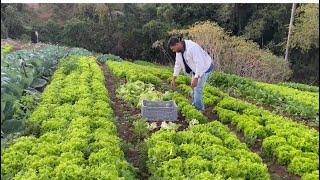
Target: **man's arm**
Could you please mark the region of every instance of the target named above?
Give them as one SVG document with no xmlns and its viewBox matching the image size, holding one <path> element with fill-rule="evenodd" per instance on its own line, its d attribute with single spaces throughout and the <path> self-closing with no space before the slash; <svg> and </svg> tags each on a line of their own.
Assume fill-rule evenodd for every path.
<svg viewBox="0 0 320 180">
<path fill-rule="evenodd" d="M 175 82 L 177 77 L 179 74 L 182 68 L 179 62 L 178 63 L 178 58 L 176 54 L 176 59 L 174 68 L 173 79 L 172 78 L 171 86 L 175 88 L 176 86 L 176 82 Z"/>
<path fill-rule="evenodd" d="M 178 76 L 182 68 L 179 62 L 179 61 L 178 57 L 179 59 L 178 54 L 176 54 L 176 58 L 174 67 L 174 71 L 173 76 Z"/>
</svg>

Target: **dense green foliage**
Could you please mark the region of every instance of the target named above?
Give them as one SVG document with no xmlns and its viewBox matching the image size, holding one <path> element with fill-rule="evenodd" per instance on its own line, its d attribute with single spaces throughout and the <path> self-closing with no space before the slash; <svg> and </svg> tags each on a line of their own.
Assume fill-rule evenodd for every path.
<svg viewBox="0 0 320 180">
<path fill-rule="evenodd" d="M 139 59 L 148 59 L 154 62 L 172 62 L 173 53 L 166 53 L 170 50 L 164 45 L 169 36 L 168 32 L 173 29 L 184 29 L 197 22 L 209 20 L 216 23 L 232 35 L 241 36 L 254 41 L 263 49 L 268 49 L 277 56 L 284 56 L 285 47 L 288 30 L 288 25 L 290 20 L 291 4 L 180 4 L 175 4 L 37 4 L 33 5 L 21 4 L 1 4 L 1 38 L 9 37 L 29 40 L 31 30 L 38 30 L 40 41 L 44 42 L 59 43 L 71 46 L 80 46 L 95 52 L 116 54 L 122 58 Z M 319 37 L 319 4 L 298 4 L 295 19 L 293 38 L 289 59 L 293 70 L 292 80 L 307 83 L 317 84 L 319 77 L 319 49 L 318 45 Z M 159 46 L 154 44 L 160 42 Z"/>
<path fill-rule="evenodd" d="M 17 119 L 13 118 L 14 109 L 13 105 L 19 100 L 21 96 L 25 94 L 29 94 L 37 90 L 42 90 L 45 85 L 49 83 L 51 77 L 61 57 L 62 58 L 71 55 L 91 55 L 91 52 L 83 49 L 77 48 L 69 48 L 61 46 L 50 45 L 46 45 L 37 49 L 26 49 L 13 52 L 6 55 L 1 58 L 1 127 L 11 131 L 15 131 L 14 127 L 19 126 L 23 126 L 24 121 L 19 121 L 22 119 Z"/>
<path fill-rule="evenodd" d="M 303 4 L 298 7 L 295 16 L 295 21 L 293 29 L 292 40 L 290 43 L 291 48 L 290 57 L 292 65 L 293 74 L 292 79 L 298 82 L 308 83 L 319 85 L 319 23 L 319 4 Z"/>
<path fill-rule="evenodd" d="M 305 84 L 318 84 L 319 76 L 319 4 L 297 4 L 290 47 L 289 61 L 283 60 L 292 4 L 1 4 L 1 38 L 12 38 L 29 42 L 31 32 L 37 29 L 41 42 L 84 48 L 99 53 L 96 58 L 89 56 L 69 56 L 73 55 L 93 55 L 86 50 L 55 45 L 47 45 L 38 49 L 22 50 L 11 53 L 12 47 L 6 45 L 1 48 L 1 130 L 12 139 L 16 139 L 12 143 L 7 139 L 1 139 L 1 145 L 6 144 L 6 148 L 1 148 L 1 179 L 135 179 L 135 169 L 125 160 L 120 138 L 116 134 L 117 129 L 111 100 L 104 86 L 104 76 L 98 65 L 104 63 L 121 83 L 115 94 L 120 98 L 139 109 L 142 99 L 157 100 L 174 100 L 181 114 L 189 126 L 184 130 L 177 132 L 179 124 L 162 123 L 159 131 L 151 134 L 149 129 L 152 125 L 142 119 L 135 120 L 132 125 L 133 137 L 139 141 L 151 135 L 145 142 L 146 153 L 145 162 L 152 179 L 269 179 L 267 165 L 262 161 L 275 161 L 304 180 L 312 180 L 319 179 L 319 132 L 295 120 L 305 123 L 310 126 L 319 126 L 319 87 Z M 217 121 L 212 122 L 204 113 L 195 109 L 190 102 L 191 87 L 189 77 L 181 76 L 177 79 L 177 92 L 168 91 L 173 69 L 150 63 L 167 64 L 172 65 L 174 57 L 166 45 L 168 37 L 176 31 L 194 40 L 213 56 L 216 69 L 224 72 L 212 74 L 203 92 L 205 106 L 212 108 Z M 261 144 L 261 154 L 251 153 L 248 147 Z M 238 139 L 227 127 L 233 127 L 244 136 Z M 288 81 L 299 82 L 304 84 L 283 82 L 278 84 L 271 84 L 255 81 L 274 82 Z M 11 131 L 24 131 L 24 136 L 18 137 Z M 139 59 L 133 63 L 121 59 Z M 42 91 L 47 84 L 41 97 L 35 89 Z M 153 132 L 158 126 L 154 124 Z"/>
<path fill-rule="evenodd" d="M 1 45 L 1 58 L 5 56 L 6 54 L 10 53 L 13 49 L 11 45 L 7 44 L 3 45 Z"/>
<path fill-rule="evenodd" d="M 104 86 L 104 77 L 100 68 L 96 63 L 95 58 L 86 56 L 72 56 L 61 61 L 58 69 L 54 74 L 52 82 L 46 88 L 41 97 L 41 101 L 39 105 L 33 112 L 27 123 L 27 130 L 33 134 L 19 138 L 8 148 L 4 150 L 1 159 L 1 179 L 101 179 L 107 177 L 111 179 L 134 179 L 133 169 L 124 159 L 124 155 L 120 148 L 120 141 L 116 133 L 116 129 L 113 111 L 109 103 L 110 100 Z"/>
<path fill-rule="evenodd" d="M 311 92 L 301 91 L 293 88 L 271 84 L 263 83 L 255 81 L 251 79 L 217 72 L 210 76 L 208 82 L 213 86 L 219 87 L 221 89 L 229 92 L 233 95 L 237 97 L 242 97 L 261 105 L 267 105 L 281 112 L 285 112 L 300 119 L 301 121 L 305 121 L 316 124 L 316 126 L 319 126 L 319 120 L 318 116 L 319 110 L 319 94 L 315 92 Z"/>
<path fill-rule="evenodd" d="M 161 130 L 153 134 L 150 138 L 146 140 L 147 152 L 148 155 L 147 166 L 152 175 L 151 179 L 229 179 L 270 179 L 266 166 L 257 154 L 250 152 L 246 145 L 240 142 L 234 134 L 230 133 L 227 127 L 216 121 L 206 124 L 193 126 L 183 131 L 178 132 L 172 131 Z"/>
<path fill-rule="evenodd" d="M 307 84 L 293 83 L 288 82 L 286 83 L 280 83 L 281 86 L 284 86 L 289 87 L 303 91 L 315 92 L 319 92 L 319 87 L 315 86 L 305 85 Z"/>
<path fill-rule="evenodd" d="M 244 140 L 249 146 L 255 143 L 258 139 L 263 141 L 262 147 L 263 155 L 274 159 L 280 164 L 288 166 L 288 171 L 298 175 L 305 179 L 318 179 L 319 175 L 316 173 L 319 168 L 319 135 L 317 131 L 306 126 L 293 121 L 293 120 L 273 113 L 269 111 L 238 99 L 233 98 L 228 95 L 217 88 L 210 85 L 206 85 L 203 92 L 204 100 L 206 106 L 214 106 L 214 111 L 219 116 L 218 120 L 226 124 L 231 124 L 235 125 L 236 129 L 244 134 Z M 316 93 L 299 91 L 295 89 L 277 85 L 256 82 L 249 79 L 215 72 L 211 77 L 211 83 L 225 90 L 231 86 L 237 87 L 231 91 L 242 93 L 244 97 L 248 96 L 252 100 L 257 99 L 257 103 L 265 98 L 267 102 L 273 102 L 277 101 L 273 97 L 294 99 L 309 104 L 317 103 Z M 190 84 L 190 78 L 184 76 L 180 76 L 177 80 L 178 88 L 183 95 L 176 93 L 174 95 L 179 97 L 175 99 L 178 102 L 190 96 L 191 89 L 188 85 Z M 253 91 L 255 84 L 266 86 L 257 88 L 259 91 Z M 260 93 L 260 96 L 253 96 L 253 92 Z M 300 109 L 302 113 L 307 112 L 306 109 Z M 186 99 L 184 105 L 189 105 Z M 198 115 L 194 111 L 192 115 Z M 268 94 L 271 96 L 261 96 Z M 264 89 L 266 91 L 271 90 L 263 93 Z M 183 109 L 180 110 L 183 114 Z M 273 92 L 275 95 L 271 95 Z M 283 104 L 284 106 L 289 104 Z"/>
<path fill-rule="evenodd" d="M 129 82 L 133 82 L 139 80 L 145 83 L 150 83 L 156 86 L 165 86 L 165 85 L 162 80 L 163 79 L 167 79 L 172 77 L 172 74 L 171 69 L 165 68 L 159 68 L 150 66 L 146 66 L 133 63 L 126 61 L 120 61 L 122 62 L 116 61 L 107 61 L 106 63 L 115 75 L 119 78 L 124 78 Z"/>
<path fill-rule="evenodd" d="M 253 105 L 230 97 L 226 97 L 218 103 L 214 110 L 216 111 L 219 116 L 221 122 L 235 124 L 238 130 L 242 131 L 249 142 L 258 138 L 263 139 L 262 147 L 265 154 L 271 157 L 275 157 L 280 164 L 288 165 L 288 170 L 301 176 L 305 174 L 319 169 L 318 150 L 319 152 L 319 136 L 317 131 L 304 126 L 283 117 L 275 115 L 265 110 L 258 108 Z"/>
<path fill-rule="evenodd" d="M 288 170 L 306 180 L 310 179 L 314 180 L 319 178 L 319 135 L 317 131 L 290 119 L 276 114 L 239 99 L 233 98 L 221 90 L 230 86 L 236 87 L 235 92 L 243 93 L 252 100 L 259 98 L 251 95 L 247 88 L 265 90 L 279 98 L 288 98 L 315 107 L 314 100 L 315 92 L 303 91 L 283 85 L 279 85 L 256 82 L 250 79 L 214 72 L 210 79 L 211 83 L 216 82 L 218 87 L 206 84 L 203 92 L 205 105 L 212 108 L 218 116 L 217 121 L 211 122 L 201 111 L 197 111 L 190 103 L 190 78 L 186 76 L 179 76 L 176 81 L 178 85 L 176 91 L 162 93 L 164 89 L 168 89 L 167 83 L 171 80 L 172 70 L 162 66 L 139 61 L 132 63 L 127 61 L 109 60 L 109 56 L 101 56 L 100 60 L 87 56 L 71 56 L 60 61 L 50 84 L 45 88 L 38 106 L 27 96 L 20 99 L 29 107 L 35 109 L 27 120 L 26 130 L 31 135 L 18 138 L 2 154 L 1 169 L 2 179 L 98 179 L 108 177 L 112 179 L 134 179 L 134 168 L 124 159 L 124 155 L 120 147 L 120 140 L 116 134 L 115 119 L 110 100 L 104 86 L 104 76 L 96 62 L 103 61 L 121 83 L 116 93 L 119 97 L 137 107 L 142 99 L 161 100 L 175 100 L 181 113 L 189 124 L 187 129 L 176 132 L 178 125 L 162 123 L 159 131 L 149 135 L 149 124 L 144 120 L 137 120 L 133 122 L 133 132 L 138 141 L 148 136 L 143 146 L 145 153 L 146 168 L 151 175 L 150 179 L 270 179 L 267 166 L 260 157 L 265 157 L 276 160 L 280 164 L 286 166 Z M 262 153 L 258 155 L 250 151 L 248 147 L 258 142 L 262 142 Z M 240 142 L 236 135 L 230 132 L 229 125 L 234 127 L 243 134 L 244 141 Z M 302 89 L 312 86 L 297 86 Z M 244 86 L 235 86 L 235 82 Z M 288 105 L 286 100 L 282 105 Z M 277 101 L 271 98 L 270 102 Z"/>
</svg>

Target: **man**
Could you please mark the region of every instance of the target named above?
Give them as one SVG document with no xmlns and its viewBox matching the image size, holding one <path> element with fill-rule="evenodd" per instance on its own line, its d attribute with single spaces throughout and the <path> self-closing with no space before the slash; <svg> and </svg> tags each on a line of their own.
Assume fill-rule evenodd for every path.
<svg viewBox="0 0 320 180">
<path fill-rule="evenodd" d="M 192 79 L 191 83 L 193 103 L 191 104 L 199 110 L 202 111 L 204 110 L 204 106 L 203 102 L 202 93 L 204 85 L 208 77 L 213 70 L 214 66 L 211 58 L 206 51 L 205 51 L 196 43 L 190 40 L 184 40 L 180 41 L 177 37 L 171 37 L 168 42 L 168 45 L 172 51 L 176 53 L 176 57 L 172 83 L 171 81 L 171 86 L 175 88 L 177 83 L 175 81 L 181 70 L 182 70 L 186 73 L 191 75 Z"/>
<path fill-rule="evenodd" d="M 36 31 L 32 31 L 31 34 L 31 42 L 34 43 L 38 43 L 38 32 Z"/>
</svg>

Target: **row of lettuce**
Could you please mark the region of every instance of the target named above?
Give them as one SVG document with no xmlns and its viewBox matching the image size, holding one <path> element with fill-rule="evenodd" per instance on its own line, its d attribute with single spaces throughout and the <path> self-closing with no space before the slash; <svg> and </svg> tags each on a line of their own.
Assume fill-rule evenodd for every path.
<svg viewBox="0 0 320 180">
<path fill-rule="evenodd" d="M 40 103 L 27 122 L 27 129 L 32 135 L 20 138 L 3 153 L 1 174 L 4 179 L 101 179 L 105 178 L 114 179 L 134 179 L 134 169 L 125 161 L 119 145 L 119 139 L 116 135 L 113 113 L 103 82 L 104 78 L 93 57 L 78 57 L 74 56 L 61 61 L 59 68 L 56 72 L 50 85 L 46 87 Z M 241 143 L 234 134 L 229 132 L 228 128 L 217 121 L 210 123 L 192 126 L 181 132 L 159 130 L 146 141 L 148 155 L 147 166 L 154 179 L 225 179 L 230 178 L 253 179 L 269 179 L 267 168 L 258 155 L 250 151 L 245 144 Z M 319 167 L 318 154 L 319 137 L 317 132 L 290 120 L 273 114 L 248 103 L 232 98 L 211 86 L 206 86 L 204 93 L 206 106 L 218 104 L 215 109 L 223 123 L 234 123 L 239 130 L 244 132 L 246 138 L 253 142 L 258 138 L 263 139 L 263 150 L 268 156 L 276 158 L 280 163 L 288 165 L 290 171 L 301 176 L 305 179 L 318 179 L 318 171 Z M 165 92 L 164 94 L 154 89 L 154 85 L 166 86 L 162 79 L 169 79 L 171 75 L 170 69 L 139 65 L 124 61 L 120 62 L 107 61 L 107 65 L 117 77 L 127 79 L 128 83 L 118 90 L 118 94 L 126 96 L 129 102 L 138 107 L 140 100 L 147 96 L 167 100 L 174 98 L 187 121 L 195 119 L 202 123 L 207 122 L 207 118 L 190 105 L 187 97 L 190 90 L 187 86 L 191 79 L 183 77 L 178 79 L 180 93 Z"/>
<path fill-rule="evenodd" d="M 148 169 L 151 174 L 151 179 L 225 179 L 231 178 L 252 179 L 270 179 L 267 168 L 263 161 L 257 154 L 250 152 L 246 145 L 238 140 L 235 134 L 229 132 L 228 128 L 217 121 L 201 125 L 195 125 L 183 131 L 177 132 L 173 130 L 161 130 L 153 134 L 145 142 L 147 153 L 147 165 Z M 154 89 L 154 83 L 158 85 L 165 84 L 162 80 L 158 78 L 159 74 L 163 77 L 168 78 L 172 74 L 164 69 L 142 65 L 139 65 L 125 61 L 121 62 L 107 61 L 108 66 L 116 77 L 126 79 L 127 82 L 118 88 L 118 95 L 138 108 L 141 101 L 141 97 L 150 99 L 165 100 L 174 99 L 183 115 L 189 122 L 195 119 L 202 123 L 207 122 L 208 119 L 191 105 L 186 97 L 176 92 L 168 92 L 162 93 Z"/>
<path fill-rule="evenodd" d="M 289 115 L 295 117 L 301 121 L 305 121 L 309 124 L 318 127 L 319 125 L 319 117 L 318 119 L 319 111 L 319 93 L 317 92 L 304 91 L 293 87 L 300 87 L 304 85 L 289 84 L 291 83 L 283 83 L 279 85 L 263 83 L 254 81 L 251 79 L 223 73 L 215 72 L 211 77 L 210 75 L 208 82 L 213 86 L 217 87 L 222 90 L 228 92 L 234 96 L 244 98 L 257 105 L 268 106 L 276 111 L 288 114 Z M 311 88 L 314 86 L 307 86 Z"/>
<path fill-rule="evenodd" d="M 53 45 L 45 45 L 34 49 L 25 49 L 12 52 L 5 54 L 1 54 L 1 123 L 2 131 L 6 134 L 19 131 L 24 128 L 23 127 L 25 119 L 29 115 L 24 107 L 24 112 L 20 111 L 21 105 L 20 99 L 24 96 L 36 97 L 39 91 L 42 91 L 44 86 L 49 82 L 51 77 L 53 74 L 60 59 L 72 55 L 91 55 L 91 52 L 78 48 L 71 48 Z"/>
<path fill-rule="evenodd" d="M 262 149 L 265 154 L 266 155 L 277 160 L 277 162 L 283 165 L 287 165 L 289 171 L 303 177 L 307 177 L 318 172 L 319 168 L 319 135 L 317 131 L 292 121 L 292 120 L 273 114 L 268 111 L 258 108 L 253 105 L 231 97 L 226 96 L 218 103 L 214 110 L 218 115 L 221 122 L 228 124 L 234 124 L 239 131 L 243 132 L 245 137 L 249 143 L 259 139 L 263 139 Z"/>
<path fill-rule="evenodd" d="M 214 86 L 237 97 L 242 97 L 260 106 L 268 106 L 271 108 L 275 109 L 276 113 L 283 112 L 295 117 L 299 120 L 303 121 L 307 121 L 308 124 L 314 126 L 318 126 L 319 122 L 318 116 L 319 108 L 319 102 L 318 100 L 319 96 L 317 87 L 294 83 L 282 83 L 277 85 L 257 82 L 250 79 L 223 73 L 215 72 L 210 77 L 208 81 L 210 85 Z M 134 79 L 146 80 L 147 82 L 154 83 L 161 86 L 161 79 L 166 79 L 170 80 L 172 74 L 170 69 L 164 68 L 156 68 L 160 66 L 142 66 L 137 64 L 132 66 L 141 71 L 141 75 L 138 77 L 134 77 Z M 143 72 L 150 72 L 152 78 L 147 78 L 147 75 Z M 185 78 L 180 78 L 180 81 L 190 82 L 191 81 Z"/>
<path fill-rule="evenodd" d="M 263 153 L 262 155 L 275 159 L 280 164 L 288 166 L 288 171 L 303 177 L 301 179 L 318 179 L 319 175 L 318 171 L 319 169 L 319 135 L 317 131 L 295 122 L 285 117 L 273 113 L 241 100 L 231 97 L 217 88 L 207 84 L 204 89 L 204 102 L 206 106 L 215 107 L 213 111 L 219 116 L 218 120 L 226 124 L 234 124 L 238 130 L 244 133 L 245 141 L 249 146 L 258 141 L 259 140 L 263 140 L 262 149 Z M 177 80 L 179 93 L 173 93 L 172 97 L 176 100 L 179 109 L 185 117 L 188 117 L 187 113 L 190 112 L 192 107 L 187 98 L 191 94 L 190 82 L 190 78 L 181 75 Z M 159 72 L 163 72 L 163 74 L 168 74 L 167 69 L 159 67 L 141 66 L 126 62 L 123 62 L 124 69 L 132 69 L 147 75 L 151 74 L 156 77 Z M 202 115 L 199 111 L 195 110 L 192 117 L 203 123 L 207 121 L 206 117 Z M 118 63 L 110 62 L 111 67 Z M 194 117 L 195 114 L 199 114 L 199 117 Z M 122 68 L 118 68 L 117 71 L 121 71 Z M 190 121 L 191 118 L 185 118 Z M 191 107 L 190 109 L 184 107 Z"/>
<path fill-rule="evenodd" d="M 225 124 L 234 124 L 238 131 L 243 132 L 245 140 L 248 146 L 252 145 L 259 140 L 263 140 L 262 149 L 263 155 L 275 160 L 282 165 L 288 166 L 288 171 L 303 177 L 301 179 L 318 179 L 319 175 L 319 135 L 317 131 L 306 126 L 295 122 L 285 117 L 274 114 L 268 111 L 246 102 L 229 96 L 228 94 L 222 92 L 220 89 L 207 85 L 204 89 L 204 102 L 206 106 L 214 107 L 213 111 L 219 116 L 218 120 Z M 187 77 L 183 77 L 178 81 L 179 85 L 178 87 L 187 97 L 190 93 L 191 89 L 186 82 Z"/>
<path fill-rule="evenodd" d="M 285 114 L 303 122 L 310 126 L 317 127 L 319 126 L 319 120 L 318 115 L 319 109 L 318 92 L 303 91 L 293 88 L 294 86 L 303 87 L 316 88 L 313 86 L 304 85 L 293 83 L 284 83 L 277 85 L 257 82 L 250 79 L 223 73 L 215 72 L 210 76 L 208 81 L 210 85 L 217 87 L 222 91 L 227 92 L 232 96 L 244 98 L 258 106 L 263 106 L 273 110 L 274 114 Z M 111 61 L 106 63 L 110 66 L 116 64 L 119 69 L 115 73 L 117 76 L 126 78 L 128 82 L 138 80 L 148 83 L 151 83 L 157 86 L 164 87 L 163 79 L 169 81 L 172 76 L 172 70 L 165 67 L 156 66 L 138 62 L 137 64 L 123 61 L 121 65 L 116 62 Z M 191 81 L 185 78 L 180 78 L 180 81 L 187 82 Z M 125 69 L 128 64 L 131 68 L 129 69 Z M 187 89 L 187 93 L 189 93 L 189 89 Z"/>
<path fill-rule="evenodd" d="M 155 133 L 148 139 L 146 141 L 148 155 L 147 166 L 152 175 L 151 177 L 155 179 L 222 179 L 270 179 L 266 165 L 258 155 L 250 151 L 245 144 L 240 142 L 237 138 L 235 134 L 229 132 L 228 128 L 216 120 L 215 122 L 198 125 L 194 125 L 183 131 L 176 132 L 172 131 L 161 130 Z"/>
<path fill-rule="evenodd" d="M 171 78 L 172 74 L 170 69 L 163 67 L 164 68 L 159 68 L 156 66 L 145 65 L 137 64 L 126 61 L 119 62 L 115 61 L 107 61 L 107 65 L 115 75 L 117 77 L 126 79 L 127 82 L 132 82 L 127 85 L 122 86 L 117 92 L 128 101 L 132 103 L 138 107 L 141 105 L 142 99 L 157 100 L 170 100 L 172 99 L 176 101 L 178 107 L 182 114 L 185 118 L 187 122 L 189 122 L 195 119 L 203 123 L 208 121 L 208 118 L 205 116 L 193 106 L 189 103 L 188 99 L 179 93 L 173 92 L 168 91 L 163 94 L 156 90 L 155 91 L 155 86 L 160 87 L 163 89 L 169 89 L 167 83 L 162 79 L 167 79 Z M 178 79 L 181 81 L 185 80 L 188 81 L 188 79 Z"/>
<path fill-rule="evenodd" d="M 8 54 L 9 53 L 13 51 L 13 47 L 9 44 L 5 44 L 1 45 L 1 58 Z"/>
<path fill-rule="evenodd" d="M 52 82 L 45 89 L 41 97 L 40 104 L 31 115 L 27 122 L 26 128 L 30 135 L 21 137 L 15 140 L 13 144 L 3 152 L 1 160 L 1 178 L 6 179 L 117 179 L 135 179 L 134 169 L 130 164 L 125 161 L 123 153 L 120 148 L 120 141 L 116 133 L 116 129 L 113 111 L 110 105 L 110 100 L 104 86 L 104 77 L 102 72 L 96 62 L 95 58 L 87 56 L 71 56 L 61 61 L 58 69 L 54 74 Z"/>
<path fill-rule="evenodd" d="M 280 83 L 277 85 L 288 87 L 302 91 L 314 92 L 319 93 L 319 88 L 318 86 L 314 86 L 310 85 L 297 83 L 289 82 L 282 82 L 284 83 Z"/>
</svg>

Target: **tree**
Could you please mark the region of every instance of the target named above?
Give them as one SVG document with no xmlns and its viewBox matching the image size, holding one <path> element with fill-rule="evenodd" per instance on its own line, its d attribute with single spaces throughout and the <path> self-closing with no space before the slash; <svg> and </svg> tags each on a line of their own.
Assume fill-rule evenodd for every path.
<svg viewBox="0 0 320 180">
<path fill-rule="evenodd" d="M 78 18 L 74 18 L 68 21 L 67 21 L 63 29 L 62 34 L 62 42 L 67 45 L 70 46 L 81 47 L 89 49 L 96 45 L 92 44 L 92 38 L 91 23 L 77 19 Z"/>
<path fill-rule="evenodd" d="M 247 24 L 244 29 L 241 33 L 243 36 L 256 42 L 260 45 L 261 48 L 267 48 L 277 55 L 283 55 L 284 47 L 283 45 L 285 41 L 284 40 L 287 35 L 287 25 L 289 21 L 290 17 L 290 4 L 253 4 L 251 8 L 252 12 L 249 19 Z"/>
<path fill-rule="evenodd" d="M 28 23 L 26 20 L 23 16 L 21 12 L 19 12 L 15 5 L 7 5 L 9 6 L 5 6 L 4 11 L 1 18 L 2 20 L 2 22 L 7 29 L 8 37 L 13 38 L 20 38 L 24 33 L 28 33 L 28 29 L 31 29 L 28 27 Z"/>
<path fill-rule="evenodd" d="M 291 16 L 290 21 L 288 34 L 287 43 L 285 56 L 285 60 L 288 61 L 289 49 L 290 41 L 290 37 L 292 32 L 292 28 L 294 19 L 294 16 L 296 5 L 297 4 L 293 3 L 292 8 Z"/>
<path fill-rule="evenodd" d="M 319 4 L 301 4 L 297 9 L 295 18 L 295 22 L 293 28 L 292 37 L 290 41 L 290 46 L 291 50 L 290 55 L 290 60 L 292 64 L 293 74 L 293 80 L 299 82 L 314 84 L 319 84 Z"/>
<path fill-rule="evenodd" d="M 159 19 L 163 20 L 169 23 L 175 23 L 173 19 L 175 12 L 175 11 L 174 7 L 170 4 L 165 4 L 163 5 L 162 5 L 158 7 L 157 8 L 157 17 L 159 17 Z"/>
<path fill-rule="evenodd" d="M 52 43 L 59 43 L 61 40 L 61 33 L 63 28 L 62 26 L 51 19 L 49 19 L 49 20 L 41 24 L 37 24 L 35 27 L 38 31 L 40 35 L 39 38 L 39 39 L 41 42 Z"/>
<path fill-rule="evenodd" d="M 220 4 L 216 11 L 217 11 L 217 18 L 215 19 L 218 24 L 223 27 L 228 31 L 232 32 L 233 34 L 240 35 L 247 24 L 248 23 L 248 19 L 250 19 L 252 13 L 255 6 L 251 4 Z"/>
<path fill-rule="evenodd" d="M 292 40 L 290 44 L 292 48 L 299 48 L 303 51 L 305 52 L 309 50 L 314 47 L 315 48 L 319 48 L 319 5 L 317 4 L 303 4 L 297 9 L 296 22 L 293 27 Z"/>
<path fill-rule="evenodd" d="M 3 20 L 1 18 L 1 39 L 7 38 L 8 36 L 8 31 L 5 25 L 4 24 Z"/>
<path fill-rule="evenodd" d="M 142 56 L 147 59 L 151 58 L 153 56 L 154 59 L 159 59 L 159 52 L 152 48 L 152 44 L 158 40 L 163 40 L 168 37 L 167 31 L 169 30 L 169 26 L 165 23 L 162 22 L 158 20 L 151 20 L 151 21 L 144 25 L 143 28 L 142 28 L 145 39 L 144 51 L 142 52 Z"/>
</svg>

